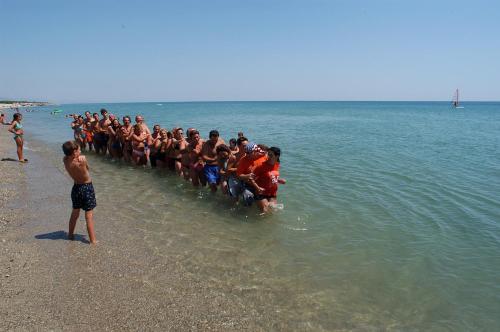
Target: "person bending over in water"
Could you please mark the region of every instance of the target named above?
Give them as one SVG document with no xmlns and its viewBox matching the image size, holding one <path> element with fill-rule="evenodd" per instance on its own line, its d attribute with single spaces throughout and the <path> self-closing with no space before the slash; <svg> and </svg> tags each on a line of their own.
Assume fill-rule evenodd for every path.
<svg viewBox="0 0 500 332">
<path fill-rule="evenodd" d="M 22 115 L 19 113 L 15 113 L 13 116 L 13 121 L 12 121 L 8 130 L 12 133 L 14 134 L 14 139 L 16 143 L 17 149 L 17 153 L 19 162 L 24 163 L 28 161 L 27 159 L 24 159 L 23 154 L 23 150 L 24 140 L 23 136 L 24 134 L 23 127 L 21 123 L 22 119 Z"/>
<path fill-rule="evenodd" d="M 81 155 L 79 146 L 73 141 L 67 141 L 61 146 L 65 155 L 63 160 L 65 167 L 68 173 L 74 181 L 74 185 L 71 192 L 72 206 L 72 211 L 69 222 L 68 238 L 73 241 L 76 223 L 79 217 L 81 208 L 85 211 L 85 216 L 90 244 L 96 244 L 97 242 L 95 237 L 93 215 L 93 210 L 96 206 L 95 194 L 89 171 L 89 167 L 85 156 Z"/>
<path fill-rule="evenodd" d="M 209 185 L 212 192 L 216 192 L 220 181 L 219 167 L 217 161 L 217 152 L 216 150 L 219 145 L 225 144 L 224 140 L 219 137 L 219 133 L 216 129 L 209 132 L 209 140 L 205 141 L 202 145 L 201 156 L 205 164 L 203 170 L 205 179 Z"/>
<path fill-rule="evenodd" d="M 255 200 L 262 213 L 267 213 L 270 207 L 276 206 L 277 198 L 278 184 L 285 184 L 286 180 L 279 177 L 280 159 L 281 150 L 277 147 L 270 147 L 267 151 L 267 158 L 265 162 L 255 167 L 252 174 L 255 179 L 254 187 L 255 191 Z"/>
</svg>

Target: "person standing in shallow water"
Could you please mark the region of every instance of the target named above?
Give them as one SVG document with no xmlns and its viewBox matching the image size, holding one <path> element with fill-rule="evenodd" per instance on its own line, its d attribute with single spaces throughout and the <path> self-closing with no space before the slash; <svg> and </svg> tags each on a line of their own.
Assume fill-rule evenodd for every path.
<svg viewBox="0 0 500 332">
<path fill-rule="evenodd" d="M 23 137 L 24 133 L 22 124 L 21 123 L 22 119 L 22 115 L 19 113 L 15 113 L 13 116 L 13 121 L 12 121 L 8 130 L 12 133 L 14 134 L 14 139 L 16 143 L 17 149 L 17 153 L 19 162 L 24 163 L 28 161 L 27 159 L 24 159 L 23 152 L 24 139 Z"/>
<path fill-rule="evenodd" d="M 75 227 L 82 208 L 85 212 L 85 216 L 90 244 L 96 244 L 97 242 L 95 236 L 93 216 L 93 210 L 96 206 L 95 194 L 89 171 L 89 167 L 85 156 L 81 155 L 79 146 L 73 141 L 67 141 L 61 146 L 65 156 L 63 160 L 66 170 L 74 181 L 74 185 L 71 192 L 72 206 L 72 211 L 69 222 L 68 238 L 73 241 Z"/>
<path fill-rule="evenodd" d="M 225 144 L 224 140 L 219 137 L 219 133 L 216 129 L 209 132 L 209 140 L 205 141 L 202 145 L 201 156 L 204 162 L 204 166 L 203 170 L 205 179 L 209 185 L 212 192 L 216 192 L 220 181 L 219 167 L 217 161 L 217 152 L 216 150 L 219 145 Z"/>
</svg>

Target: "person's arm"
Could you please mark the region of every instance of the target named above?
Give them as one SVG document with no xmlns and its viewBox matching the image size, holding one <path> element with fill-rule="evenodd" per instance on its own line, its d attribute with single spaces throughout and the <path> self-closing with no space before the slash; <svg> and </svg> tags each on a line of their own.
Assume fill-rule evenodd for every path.
<svg viewBox="0 0 500 332">
<path fill-rule="evenodd" d="M 17 123 L 16 121 L 12 121 L 12 122 L 9 127 L 8 130 L 10 132 L 14 134 L 17 134 L 14 128 L 15 124 Z"/>
<path fill-rule="evenodd" d="M 229 158 L 226 172 L 229 174 L 236 174 L 237 168 L 236 159 L 235 157 L 231 155 Z"/>
<path fill-rule="evenodd" d="M 203 158 L 201 152 L 203 144 L 204 143 L 200 143 L 196 145 L 196 147 L 192 150 L 196 153 L 197 159 L 197 160 L 196 164 L 203 163 Z"/>
</svg>

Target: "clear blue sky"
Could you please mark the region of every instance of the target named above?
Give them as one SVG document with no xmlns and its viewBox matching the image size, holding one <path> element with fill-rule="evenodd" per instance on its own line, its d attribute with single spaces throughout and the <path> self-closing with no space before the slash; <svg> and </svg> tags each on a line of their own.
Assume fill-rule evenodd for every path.
<svg viewBox="0 0 500 332">
<path fill-rule="evenodd" d="M 301 0 L 181 0 L 177 1 L 37 0 L 0 0 L 0 98 L 24 98 L 64 102 L 170 101 L 211 100 L 450 100 L 455 88 L 460 87 L 464 100 L 500 100 L 500 1 L 394 0 Z"/>
</svg>

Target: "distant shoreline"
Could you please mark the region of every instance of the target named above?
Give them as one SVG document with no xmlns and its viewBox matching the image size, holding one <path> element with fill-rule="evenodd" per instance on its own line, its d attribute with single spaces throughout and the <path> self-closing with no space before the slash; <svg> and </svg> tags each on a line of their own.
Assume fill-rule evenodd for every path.
<svg viewBox="0 0 500 332">
<path fill-rule="evenodd" d="M 32 107 L 47 106 L 51 104 L 47 102 L 38 102 L 18 101 L 0 101 L 0 108 L 1 110 L 6 109 L 12 109 L 24 107 Z"/>
</svg>

